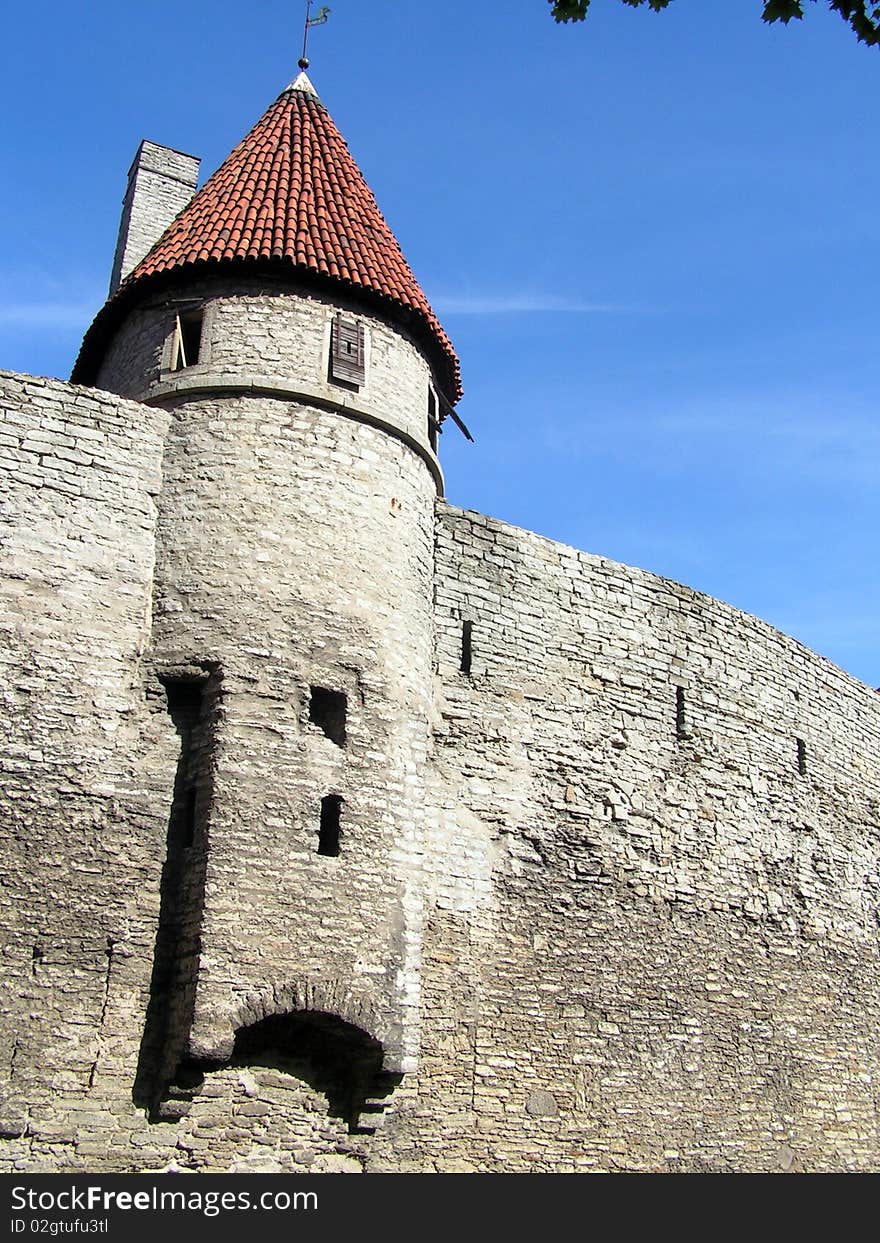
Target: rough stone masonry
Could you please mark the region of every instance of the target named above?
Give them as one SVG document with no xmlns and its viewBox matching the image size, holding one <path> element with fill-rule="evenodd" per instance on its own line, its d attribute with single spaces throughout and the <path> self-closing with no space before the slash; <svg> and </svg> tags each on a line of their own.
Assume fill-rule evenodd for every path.
<svg viewBox="0 0 880 1243">
<path fill-rule="evenodd" d="M 166 181 L 141 177 L 119 237 L 127 275 L 88 333 L 73 383 L 0 373 L 0 731 L 0 962 L 0 1170 L 379 1171 L 826 1171 L 879 1169 L 877 1020 L 880 877 L 880 696 L 762 622 L 682 586 L 445 504 L 436 432 L 456 397 L 451 350 L 324 107 L 301 76 L 193 199 L 194 161 L 169 152 L 193 181 L 168 220 Z M 161 173 L 164 148 L 142 148 Z"/>
</svg>

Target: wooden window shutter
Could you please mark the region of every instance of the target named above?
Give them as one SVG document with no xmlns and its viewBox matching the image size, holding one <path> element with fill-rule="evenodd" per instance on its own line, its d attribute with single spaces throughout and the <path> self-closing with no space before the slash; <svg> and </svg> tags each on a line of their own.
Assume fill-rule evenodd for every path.
<svg viewBox="0 0 880 1243">
<path fill-rule="evenodd" d="M 200 307 L 186 311 L 182 311 L 177 314 L 172 354 L 172 370 L 177 371 L 194 365 L 199 361 L 203 323 L 203 311 Z"/>
<path fill-rule="evenodd" d="M 363 384 L 365 379 L 364 338 L 364 327 L 359 321 L 337 314 L 332 323 L 330 360 L 330 373 L 332 379 L 359 386 Z"/>
</svg>

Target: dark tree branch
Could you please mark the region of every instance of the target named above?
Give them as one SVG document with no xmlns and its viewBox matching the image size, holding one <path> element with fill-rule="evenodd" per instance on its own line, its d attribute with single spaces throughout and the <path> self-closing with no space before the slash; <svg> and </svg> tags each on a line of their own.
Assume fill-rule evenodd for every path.
<svg viewBox="0 0 880 1243">
<path fill-rule="evenodd" d="M 870 45 L 880 45 L 880 0 L 828 0 L 830 9 L 838 13 L 849 25 L 859 40 Z M 793 19 L 801 20 L 804 16 L 804 6 L 802 0 L 764 0 L 762 20 L 768 23 L 780 21 L 786 24 Z M 552 17 L 558 22 L 582 21 L 586 18 L 591 0 L 547 0 L 551 5 Z M 650 9 L 658 12 L 667 7 L 672 0 L 622 0 L 626 4 L 635 7 L 647 4 Z"/>
</svg>

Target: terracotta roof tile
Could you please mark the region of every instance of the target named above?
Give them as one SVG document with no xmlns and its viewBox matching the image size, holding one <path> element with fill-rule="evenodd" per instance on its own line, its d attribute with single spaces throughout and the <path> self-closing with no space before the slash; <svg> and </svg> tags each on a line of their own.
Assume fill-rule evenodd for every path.
<svg viewBox="0 0 880 1243">
<path fill-rule="evenodd" d="M 455 401 L 460 395 L 459 365 L 454 349 L 427 300 L 340 133 L 303 74 L 298 81 L 282 93 L 125 280 L 104 310 L 109 312 L 118 299 L 126 303 L 135 289 L 159 276 L 197 264 L 202 267 L 239 260 L 267 260 L 296 266 L 301 273 L 314 273 L 387 302 L 408 322 L 415 321 L 435 346 L 447 372 L 449 395 Z"/>
</svg>

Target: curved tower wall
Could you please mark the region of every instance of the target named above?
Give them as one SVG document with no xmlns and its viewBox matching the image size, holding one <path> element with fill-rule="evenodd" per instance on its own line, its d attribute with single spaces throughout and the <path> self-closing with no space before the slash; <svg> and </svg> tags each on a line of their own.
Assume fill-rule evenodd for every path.
<svg viewBox="0 0 880 1243">
<path fill-rule="evenodd" d="M 483 516 L 441 505 L 438 519 L 436 624 L 443 705 L 436 757 L 437 827 L 423 962 L 424 1035 L 418 1092 L 424 1107 L 417 1136 L 423 1168 L 554 1170 L 876 1170 L 880 924 L 880 695 L 768 625 L 689 588 L 558 544 Z M 470 622 L 470 673 L 461 671 L 463 622 Z M 397 1132 L 392 1150 L 396 1161 L 405 1137 Z"/>
<path fill-rule="evenodd" d="M 96 379 L 96 385 L 135 399 L 163 401 L 202 387 L 277 389 L 283 397 L 310 397 L 353 412 L 354 417 L 385 424 L 427 451 L 429 446 L 427 431 L 428 387 L 432 375 L 423 354 L 403 329 L 391 325 L 378 315 L 365 312 L 358 302 L 338 293 L 292 292 L 288 283 L 278 279 L 216 276 L 191 280 L 162 290 L 134 309 L 121 324 L 107 350 Z M 341 311 L 365 326 L 365 379 L 358 389 L 330 381 L 328 370 L 332 320 Z M 205 313 L 198 362 L 182 371 L 172 372 L 173 328 L 177 309 L 199 306 Z M 439 470 L 431 454 L 433 470 Z"/>
<path fill-rule="evenodd" d="M 429 737 L 432 647 L 433 509 L 439 469 L 427 443 L 428 364 L 405 336 L 374 316 L 356 313 L 365 333 L 365 381 L 357 391 L 328 380 L 330 325 L 339 303 L 249 282 L 185 288 L 205 309 L 199 363 L 176 374 L 164 368 L 174 324 L 173 296 L 132 314 L 108 352 L 98 382 L 163 404 L 171 413 L 160 504 L 151 661 L 154 677 L 166 682 L 203 670 L 217 688 L 193 846 L 188 947 L 176 990 L 193 993 L 174 1022 L 181 1053 L 214 1060 L 229 1057 L 236 1030 L 269 1014 L 307 1007 L 311 989 L 329 1009 L 383 1041 L 387 1069 L 411 1068 L 417 1053 L 425 764 Z M 346 696 L 345 742 L 333 741 L 313 719 L 315 688 Z M 341 799 L 339 855 L 319 854 L 322 799 Z"/>
</svg>

